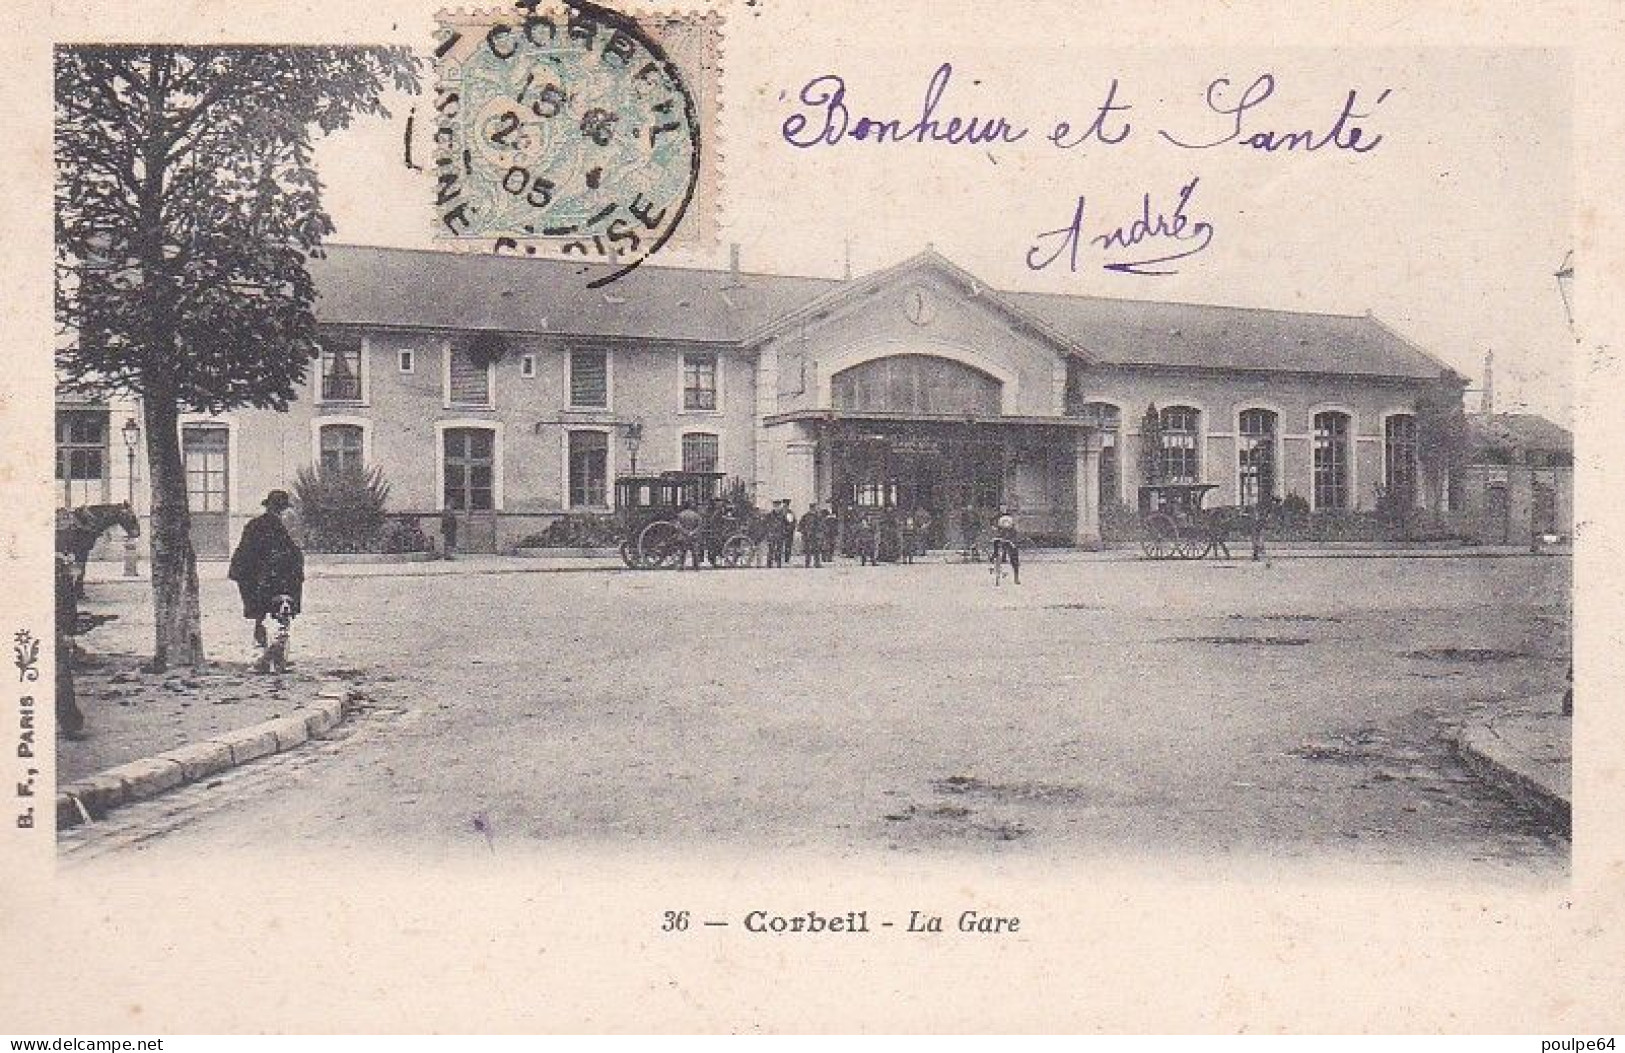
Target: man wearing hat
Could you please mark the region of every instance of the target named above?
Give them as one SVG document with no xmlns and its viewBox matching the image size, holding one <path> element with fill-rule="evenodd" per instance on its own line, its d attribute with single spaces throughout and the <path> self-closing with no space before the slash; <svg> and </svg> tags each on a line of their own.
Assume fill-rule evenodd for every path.
<svg viewBox="0 0 1625 1053">
<path fill-rule="evenodd" d="M 771 567 L 782 567 L 784 563 L 784 538 L 786 525 L 781 510 L 781 502 L 776 500 L 772 505 L 772 509 L 765 518 L 764 527 L 764 539 L 766 547 L 766 566 Z"/>
<path fill-rule="evenodd" d="M 228 578 L 237 583 L 242 600 L 244 617 L 254 621 L 254 641 L 263 648 L 268 641 L 264 620 L 279 597 L 287 597 L 290 615 L 299 614 L 302 594 L 304 556 L 283 522 L 282 514 L 293 506 L 290 496 L 285 490 L 275 489 L 269 492 L 262 503 L 267 511 L 248 522 L 230 562 Z"/>
<path fill-rule="evenodd" d="M 797 518 L 793 510 L 792 501 L 786 497 L 776 502 L 777 514 L 780 519 L 780 541 L 781 549 L 779 566 L 787 566 L 792 559 L 794 539 L 797 527 Z"/>
</svg>

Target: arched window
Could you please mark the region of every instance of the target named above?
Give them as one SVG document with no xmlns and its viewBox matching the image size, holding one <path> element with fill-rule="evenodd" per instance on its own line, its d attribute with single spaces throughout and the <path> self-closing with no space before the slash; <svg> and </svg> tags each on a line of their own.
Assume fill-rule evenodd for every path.
<svg viewBox="0 0 1625 1053">
<path fill-rule="evenodd" d="M 1162 455 L 1162 476 L 1166 483 L 1196 483 L 1201 481 L 1199 454 L 1200 412 L 1187 406 L 1171 406 L 1163 409 L 1160 414 Z"/>
<path fill-rule="evenodd" d="M 1396 414 L 1386 417 L 1384 431 L 1384 487 L 1391 491 L 1412 494 L 1416 493 L 1416 468 L 1418 461 L 1418 442 L 1416 418 L 1408 414 Z"/>
<path fill-rule="evenodd" d="M 1257 505 L 1261 497 L 1272 498 L 1275 492 L 1275 450 L 1277 430 L 1277 414 L 1269 410 L 1256 408 L 1241 411 L 1238 422 L 1238 485 L 1239 503 L 1244 507 Z"/>
<path fill-rule="evenodd" d="M 863 362 L 836 373 L 831 379 L 831 404 L 834 409 L 932 415 L 951 414 L 994 416 L 1000 414 L 1002 402 L 1002 382 L 992 375 L 955 360 L 930 355 L 898 354 Z"/>
<path fill-rule="evenodd" d="M 1099 495 L 1102 502 L 1115 502 L 1121 500 L 1120 436 L 1121 430 L 1121 414 L 1118 406 L 1104 402 L 1092 402 L 1081 405 L 1082 416 L 1098 422 L 1101 444 L 1098 474 Z"/>
<path fill-rule="evenodd" d="M 1313 482 L 1314 504 L 1316 509 L 1347 509 L 1350 503 L 1349 466 L 1350 455 L 1349 444 L 1350 420 L 1348 414 L 1332 411 L 1315 414 L 1313 421 Z"/>
<path fill-rule="evenodd" d="M 347 424 L 322 425 L 319 435 L 320 466 L 323 472 L 358 471 L 364 467 L 363 432 L 360 426 Z"/>
</svg>

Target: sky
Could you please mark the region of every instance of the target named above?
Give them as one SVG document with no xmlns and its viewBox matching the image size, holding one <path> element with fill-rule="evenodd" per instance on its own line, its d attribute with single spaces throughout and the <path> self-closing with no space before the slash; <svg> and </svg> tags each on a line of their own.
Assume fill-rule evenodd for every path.
<svg viewBox="0 0 1625 1053">
<path fill-rule="evenodd" d="M 1573 246 L 1572 71 L 1561 51 L 1446 47 L 1399 49 L 1101 47 L 1091 27 L 1060 25 L 1043 32 L 986 18 L 939 19 L 881 33 L 766 4 L 761 17 L 732 17 L 726 27 L 719 121 L 701 132 L 721 171 L 719 237 L 709 248 L 661 252 L 657 263 L 726 266 L 729 243 L 738 243 L 747 270 L 838 277 L 848 261 L 859 275 L 908 257 L 928 245 L 998 288 L 1355 314 L 1370 312 L 1480 386 L 1486 352 L 1494 350 L 1496 409 L 1534 411 L 1571 424 L 1574 342 L 1554 275 Z M 340 242 L 434 248 L 431 182 L 402 163 L 404 120 L 427 101 L 396 97 L 390 121 L 368 120 L 324 140 L 316 155 Z M 800 149 L 785 141 L 784 122 L 798 112 L 820 123 L 822 110 L 798 101 L 805 85 L 823 75 L 841 76 L 850 113 L 915 121 L 935 71 L 946 62 L 952 69 L 936 115 L 998 117 L 1029 133 L 1013 144 L 857 142 Z M 1194 179 L 1184 214 L 1211 227 L 1207 248 L 1173 265 L 1176 275 L 1149 276 L 1102 269 L 1113 257 L 1089 247 L 1074 272 L 1061 261 L 1037 271 L 1029 263 L 1040 234 L 1067 227 L 1084 197 L 1086 237 L 1132 221 L 1149 193 L 1153 212 L 1171 212 Z M 1241 145 L 1255 133 L 1330 130 L 1351 90 L 1367 150 L 1265 151 Z M 1122 142 L 1059 149 L 1045 138 L 1062 119 L 1078 134 L 1093 120 L 1115 78 L 1118 102 L 1132 107 L 1107 119 L 1108 135 L 1131 125 Z M 1216 141 L 1235 129 L 1235 117 L 1208 107 L 1207 88 L 1218 77 L 1232 82 L 1215 97 L 1229 107 L 1264 73 L 1273 77 L 1274 93 L 1242 114 L 1243 135 L 1208 149 L 1180 149 L 1159 133 L 1190 143 Z"/>
</svg>

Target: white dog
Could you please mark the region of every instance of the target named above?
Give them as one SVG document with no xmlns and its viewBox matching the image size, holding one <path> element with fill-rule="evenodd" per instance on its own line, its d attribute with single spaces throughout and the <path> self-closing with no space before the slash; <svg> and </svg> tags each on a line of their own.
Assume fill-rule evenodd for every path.
<svg viewBox="0 0 1625 1053">
<path fill-rule="evenodd" d="M 289 666 L 288 659 L 292 622 L 294 618 L 292 598 L 285 594 L 278 594 L 272 599 L 268 616 L 275 622 L 276 628 L 269 641 L 262 649 L 254 667 L 257 672 L 286 672 Z"/>
</svg>

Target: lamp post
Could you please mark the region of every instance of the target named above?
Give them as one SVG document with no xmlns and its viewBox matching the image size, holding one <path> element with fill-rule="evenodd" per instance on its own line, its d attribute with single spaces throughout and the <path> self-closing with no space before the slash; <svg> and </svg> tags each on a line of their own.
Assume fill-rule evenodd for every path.
<svg viewBox="0 0 1625 1053">
<path fill-rule="evenodd" d="M 641 420 L 634 420 L 626 426 L 626 446 L 630 463 L 630 471 L 634 476 L 637 472 L 637 457 L 643 434 L 643 425 Z"/>
<path fill-rule="evenodd" d="M 140 427 L 134 417 L 128 417 L 120 431 L 127 451 L 127 499 L 133 513 L 135 506 L 135 491 L 134 482 L 136 450 L 140 439 Z M 138 553 L 136 536 L 127 533 L 125 538 L 124 563 L 124 577 L 138 577 Z"/>
</svg>

